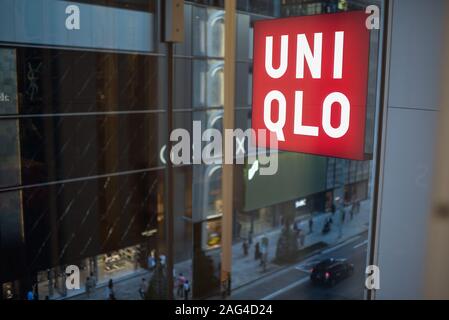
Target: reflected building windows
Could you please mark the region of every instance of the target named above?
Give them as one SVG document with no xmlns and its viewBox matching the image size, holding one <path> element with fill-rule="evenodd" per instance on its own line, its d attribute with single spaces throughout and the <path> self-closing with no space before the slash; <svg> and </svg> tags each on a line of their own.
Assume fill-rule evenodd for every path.
<svg viewBox="0 0 449 320">
<path fill-rule="evenodd" d="M 23 257 L 23 252 L 25 244 L 23 219 L 22 200 L 22 195 L 21 191 L 0 192 L 0 245 L 2 257 L 0 261 L 0 283 L 17 279 L 25 271 L 25 261 Z"/>
<path fill-rule="evenodd" d="M 17 186 L 21 184 L 20 148 L 20 141 L 19 136 L 20 134 L 19 123 L 16 119 L 0 118 L 0 187 L 6 187 Z M 18 113 L 18 103 L 17 99 L 18 93 L 17 83 L 16 50 L 12 49 L 0 48 L 0 116 L 10 116 Z"/>
</svg>

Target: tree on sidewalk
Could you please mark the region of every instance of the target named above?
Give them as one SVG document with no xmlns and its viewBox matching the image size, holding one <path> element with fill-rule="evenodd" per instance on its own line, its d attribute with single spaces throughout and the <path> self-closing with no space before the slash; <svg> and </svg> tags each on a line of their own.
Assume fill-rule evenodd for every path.
<svg viewBox="0 0 449 320">
<path fill-rule="evenodd" d="M 168 280 L 166 267 L 164 266 L 158 261 L 155 268 L 154 272 L 150 279 L 147 292 L 145 296 L 145 300 L 168 300 L 167 282 Z"/>
<path fill-rule="evenodd" d="M 279 263 L 287 263 L 295 261 L 298 254 L 298 245 L 297 241 L 296 234 L 290 227 L 286 228 L 284 227 L 279 237 L 277 245 L 276 254 L 276 261 Z"/>
<path fill-rule="evenodd" d="M 193 287 L 193 291 L 194 297 L 202 297 L 210 295 L 220 289 L 220 281 L 216 274 L 213 259 L 205 254 L 203 250 L 197 249 L 195 252 L 195 262 L 193 270 L 194 275 L 195 283 Z"/>
<path fill-rule="evenodd" d="M 295 260 L 298 254 L 298 245 L 297 240 L 296 233 L 292 230 L 291 225 L 294 221 L 295 214 L 292 204 L 283 204 L 283 212 L 284 226 L 282 230 L 277 243 L 276 254 L 276 261 L 279 263 L 286 263 L 291 262 Z"/>
</svg>

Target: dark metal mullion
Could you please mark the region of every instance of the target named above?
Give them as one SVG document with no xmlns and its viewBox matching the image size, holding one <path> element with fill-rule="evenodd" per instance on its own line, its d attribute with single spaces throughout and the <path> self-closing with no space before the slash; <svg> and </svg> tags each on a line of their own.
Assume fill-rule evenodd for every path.
<svg viewBox="0 0 449 320">
<path fill-rule="evenodd" d="M 390 9 L 390 0 L 385 0 L 384 7 L 383 36 L 381 63 L 382 69 L 381 74 L 380 89 L 379 113 L 377 129 L 377 142 L 374 169 L 374 181 L 372 207 L 372 219 L 370 225 L 370 229 L 369 248 L 368 265 L 375 265 L 376 259 L 376 254 L 377 250 L 376 245 L 378 217 L 378 212 L 380 207 L 379 198 L 380 200 L 379 194 L 381 178 L 381 172 L 382 150 L 383 146 L 382 141 L 383 137 L 384 121 L 386 106 L 385 107 L 387 88 L 387 59 L 388 61 L 390 35 L 388 31 L 389 25 L 389 19 L 391 14 Z M 366 296 L 367 300 L 375 300 L 375 291 L 371 290 L 366 290 Z"/>
<path fill-rule="evenodd" d="M 165 186 L 166 192 L 166 198 L 165 227 L 166 231 L 165 238 L 166 242 L 167 272 L 167 277 L 168 299 L 173 301 L 173 280 L 174 240 L 174 220 L 173 205 L 174 201 L 173 186 L 173 165 L 171 159 L 171 152 L 173 144 L 170 139 L 171 132 L 173 131 L 173 117 L 174 69 L 174 54 L 173 56 L 174 47 L 174 43 L 167 43 L 167 47 L 168 51 L 167 56 L 167 93 L 168 97 L 167 104 L 167 143 L 168 157 L 167 157 Z"/>
</svg>

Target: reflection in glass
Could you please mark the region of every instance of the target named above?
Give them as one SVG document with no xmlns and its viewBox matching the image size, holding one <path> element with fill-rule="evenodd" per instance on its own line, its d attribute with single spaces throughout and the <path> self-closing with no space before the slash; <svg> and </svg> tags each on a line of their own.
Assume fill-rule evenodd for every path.
<svg viewBox="0 0 449 320">
<path fill-rule="evenodd" d="M 225 12 L 222 10 L 209 9 L 208 12 L 207 37 L 207 55 L 210 57 L 224 57 L 224 18 Z"/>
<path fill-rule="evenodd" d="M 193 6 L 192 15 L 192 50 L 194 56 L 206 56 L 206 38 L 207 10 L 202 7 Z"/>
<path fill-rule="evenodd" d="M 21 200 L 22 202 L 22 195 L 20 191 L 14 191 L 10 192 L 0 192 L 0 236 L 1 252 L 2 256 L 0 260 L 0 283 L 3 282 L 14 280 L 19 277 L 22 272 L 25 272 L 23 249 L 25 242 Z"/>
<path fill-rule="evenodd" d="M 19 121 L 15 120 L 4 120 L 0 120 L 0 187 L 8 187 L 20 185 L 21 181 L 19 142 Z"/>
<path fill-rule="evenodd" d="M 10 49 L 0 48 L 0 115 L 5 114 L 17 114 L 17 79 L 16 56 L 16 50 Z"/>
<path fill-rule="evenodd" d="M 224 62 L 221 60 L 193 60 L 193 90 L 194 88 L 193 98 L 194 108 L 209 107 L 222 107 L 224 103 Z"/>
</svg>

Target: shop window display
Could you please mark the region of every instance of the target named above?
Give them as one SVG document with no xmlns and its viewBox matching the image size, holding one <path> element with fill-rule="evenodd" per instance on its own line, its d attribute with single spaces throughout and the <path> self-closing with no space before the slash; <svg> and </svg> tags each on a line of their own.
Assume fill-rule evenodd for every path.
<svg viewBox="0 0 449 320">
<path fill-rule="evenodd" d="M 207 238 L 206 245 L 205 249 L 214 249 L 220 247 L 221 241 L 221 231 L 222 233 L 221 226 L 221 220 L 217 220 L 213 221 L 209 221 L 206 223 L 207 227 Z"/>
</svg>

